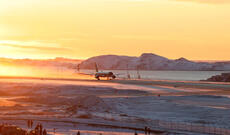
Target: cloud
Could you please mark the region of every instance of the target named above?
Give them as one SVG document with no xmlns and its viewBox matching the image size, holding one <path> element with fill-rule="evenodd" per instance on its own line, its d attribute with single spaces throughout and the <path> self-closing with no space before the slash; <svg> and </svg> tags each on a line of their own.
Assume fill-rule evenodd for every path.
<svg viewBox="0 0 230 135">
<path fill-rule="evenodd" d="M 49 43 L 34 41 L 29 41 L 25 42 L 19 41 L 13 41 L 3 40 L 1 41 L 0 42 L 0 46 L 6 47 L 17 48 L 25 50 L 29 50 L 46 51 L 51 51 L 49 52 L 56 51 L 54 52 L 72 51 L 68 48 L 60 47 L 58 44 L 54 43 Z"/>
<path fill-rule="evenodd" d="M 215 4 L 223 4 L 230 3 L 230 0 L 177 0 L 175 1 L 188 2 L 193 2 L 202 3 Z"/>
<path fill-rule="evenodd" d="M 47 47 L 45 46 L 54 47 L 59 46 L 59 44 L 52 42 L 47 42 L 43 40 L 43 41 L 36 40 L 28 41 L 23 41 L 9 40 L 0 40 L 0 44 L 11 44 L 21 46 L 42 46 Z"/>
<path fill-rule="evenodd" d="M 66 48 L 52 47 L 45 47 L 31 46 L 25 46 L 10 44 L 1 44 L 0 46 L 6 46 L 15 48 L 26 49 L 41 50 L 42 51 L 46 50 L 47 52 L 47 50 L 54 51 L 70 51 L 70 49 Z"/>
</svg>

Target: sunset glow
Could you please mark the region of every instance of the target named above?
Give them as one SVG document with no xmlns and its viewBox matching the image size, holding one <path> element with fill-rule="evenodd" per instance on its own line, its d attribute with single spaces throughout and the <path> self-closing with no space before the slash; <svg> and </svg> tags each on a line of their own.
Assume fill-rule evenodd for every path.
<svg viewBox="0 0 230 135">
<path fill-rule="evenodd" d="M 185 57 L 191 60 L 230 60 L 230 4 L 228 0 L 48 0 L 19 0 L 8 1 L 4 0 L 0 0 L 0 57 L 44 59 L 50 58 L 61 57 L 84 59 L 97 55 L 108 54 L 112 54 L 138 56 L 142 53 L 147 52 L 155 53 L 173 59 L 181 57 Z"/>
<path fill-rule="evenodd" d="M 188 134 L 199 135 L 203 134 L 224 135 L 230 134 L 230 24 L 230 0 L 0 0 L 0 135 L 97 135 L 117 135 Z"/>
</svg>

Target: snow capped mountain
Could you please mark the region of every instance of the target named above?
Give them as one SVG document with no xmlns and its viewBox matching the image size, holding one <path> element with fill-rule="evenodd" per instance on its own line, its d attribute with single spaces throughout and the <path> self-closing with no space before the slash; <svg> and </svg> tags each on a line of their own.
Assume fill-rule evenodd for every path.
<svg viewBox="0 0 230 135">
<path fill-rule="evenodd" d="M 101 55 L 103 56 L 98 56 L 90 58 L 89 59 L 84 61 L 80 64 L 80 68 L 89 69 L 94 69 L 95 67 L 95 62 L 96 62 L 99 68 L 102 69 L 127 69 L 127 66 L 131 65 L 133 66 L 138 63 L 138 58 L 136 57 L 123 56 L 111 55 Z"/>
<path fill-rule="evenodd" d="M 198 62 L 190 61 L 184 58 L 180 58 L 175 60 L 168 59 L 164 57 L 155 54 L 149 53 L 145 53 L 138 57 L 123 56 L 111 55 L 106 55 L 93 57 L 88 59 L 84 61 L 80 64 L 80 68 L 87 69 L 94 69 L 95 67 L 95 63 L 97 63 L 98 67 L 101 69 L 127 69 L 134 70 L 138 69 L 143 70 L 194 70 L 230 70 L 230 62 L 218 62 L 214 63 L 202 62 Z"/>
<path fill-rule="evenodd" d="M 116 69 L 120 70 L 124 69 L 137 70 L 137 69 L 142 70 L 171 70 L 194 71 L 202 71 L 204 70 L 213 71 L 217 70 L 230 71 L 230 61 L 228 62 L 197 62 L 188 60 L 184 58 L 174 59 L 176 60 L 169 59 L 155 54 L 149 53 L 144 53 L 139 57 L 122 56 L 114 55 L 103 55 L 90 58 L 86 60 L 81 60 L 61 58 L 52 59 L 44 60 L 20 59 L 16 59 L 0 58 L 0 65 L 17 66 L 21 66 L 44 67 L 53 67 L 60 68 L 58 67 L 69 69 L 76 69 L 78 64 L 79 64 L 81 69 L 95 69 L 95 63 L 97 63 L 99 69 L 110 69 L 108 70 Z"/>
</svg>

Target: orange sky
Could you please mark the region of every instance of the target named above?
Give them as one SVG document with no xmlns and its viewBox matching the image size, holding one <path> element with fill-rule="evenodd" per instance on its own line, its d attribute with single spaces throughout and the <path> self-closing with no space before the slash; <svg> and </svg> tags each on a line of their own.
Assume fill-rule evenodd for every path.
<svg viewBox="0 0 230 135">
<path fill-rule="evenodd" d="M 230 0 L 9 0 L 0 0 L 0 57 L 21 58 L 32 58 L 41 59 L 58 57 L 81 58 L 86 58 L 97 55 L 108 54 L 113 54 L 137 56 L 144 52 L 149 52 L 158 54 L 172 59 L 180 57 L 185 57 L 192 60 L 230 60 Z"/>
</svg>

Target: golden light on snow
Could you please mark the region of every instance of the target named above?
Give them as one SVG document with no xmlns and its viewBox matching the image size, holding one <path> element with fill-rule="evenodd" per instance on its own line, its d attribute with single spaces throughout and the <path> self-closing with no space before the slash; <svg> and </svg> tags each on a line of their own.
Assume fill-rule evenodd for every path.
<svg viewBox="0 0 230 135">
<path fill-rule="evenodd" d="M 37 71 L 32 68 L 26 67 L 16 66 L 12 66 L 1 64 L 0 65 L 0 76 L 32 76 L 34 75 L 39 76 L 39 74 L 40 74 L 38 70 Z"/>
<path fill-rule="evenodd" d="M 78 74 L 75 70 L 67 69 L 60 67 L 53 67 L 31 66 L 13 65 L 2 64 L 0 61 L 0 76 L 20 77 L 34 77 L 51 78 L 58 78 L 62 79 L 66 78 L 71 79 L 93 79 L 93 77 L 88 75 L 84 75 Z"/>
</svg>

